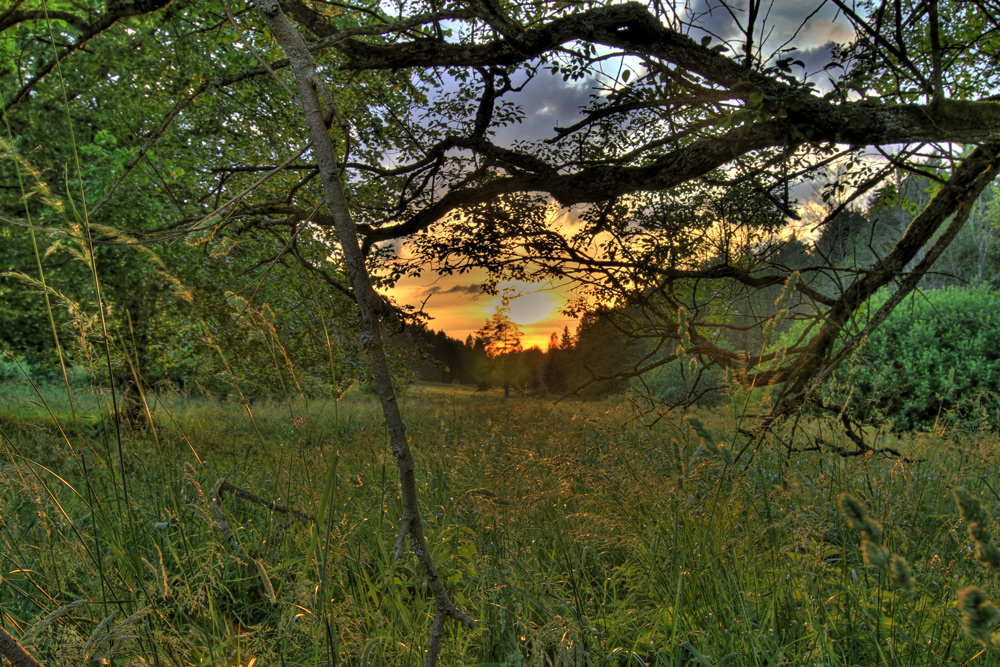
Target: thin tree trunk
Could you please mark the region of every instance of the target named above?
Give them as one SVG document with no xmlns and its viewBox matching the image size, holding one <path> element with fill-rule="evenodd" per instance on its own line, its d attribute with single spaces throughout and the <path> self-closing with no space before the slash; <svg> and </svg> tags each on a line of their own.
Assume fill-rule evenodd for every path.
<svg viewBox="0 0 1000 667">
<path fill-rule="evenodd" d="M 414 463 L 394 390 L 381 332 L 381 318 L 395 315 L 374 289 L 360 247 L 355 223 L 349 210 L 323 108 L 333 118 L 340 120 L 331 93 L 316 72 L 316 66 L 301 34 L 281 10 L 277 0 L 253 0 L 253 5 L 263 16 L 276 40 L 289 58 L 296 78 L 300 103 L 305 115 L 324 188 L 326 205 L 332 216 L 342 247 L 348 276 L 357 302 L 361 323 L 361 340 L 372 367 L 377 392 L 380 399 L 393 453 L 399 470 L 403 512 L 395 544 L 396 558 L 402 557 L 407 536 L 435 600 L 435 617 L 427 647 L 426 666 L 432 667 L 436 664 L 446 620 L 450 617 L 473 629 L 477 622 L 454 606 L 432 560 L 424 532 L 417 494 Z"/>
<path fill-rule="evenodd" d="M 22 647 L 20 643 L 4 629 L 0 626 L 0 654 L 7 658 L 14 667 L 42 667 L 42 665 Z"/>
</svg>

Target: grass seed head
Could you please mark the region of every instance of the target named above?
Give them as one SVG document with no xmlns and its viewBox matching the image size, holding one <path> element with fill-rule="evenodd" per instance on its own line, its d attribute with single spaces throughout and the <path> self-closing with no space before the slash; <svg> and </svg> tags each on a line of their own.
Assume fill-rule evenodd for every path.
<svg viewBox="0 0 1000 667">
<path fill-rule="evenodd" d="M 864 508 L 859 501 L 849 494 L 845 492 L 839 496 L 839 505 L 844 515 L 851 523 L 851 528 L 860 529 L 856 524 L 863 524 L 866 514 Z"/>
<path fill-rule="evenodd" d="M 693 348 L 689 327 L 686 309 L 683 306 L 678 308 L 678 332 L 681 345 L 687 350 Z"/>
<path fill-rule="evenodd" d="M 969 523 L 969 535 L 976 542 L 975 557 L 985 567 L 993 571 L 1000 579 L 1000 551 L 991 543 L 991 534 L 987 528 L 988 514 L 978 501 L 970 496 L 963 488 L 958 487 L 953 492 L 962 519 Z"/>
<path fill-rule="evenodd" d="M 886 550 L 868 540 L 863 540 L 861 547 L 865 563 L 869 566 L 882 570 L 888 570 L 890 561 L 890 553 Z"/>
<path fill-rule="evenodd" d="M 995 644 L 992 627 L 1000 621 L 1000 611 L 995 604 L 988 600 L 983 590 L 977 587 L 969 587 L 958 591 L 958 607 L 961 614 L 961 620 L 964 631 L 978 641 L 988 646 Z"/>
<path fill-rule="evenodd" d="M 978 542 L 989 542 L 991 538 L 989 531 L 980 523 L 976 522 L 974 523 L 970 523 L 969 530 L 970 537 Z"/>
<path fill-rule="evenodd" d="M 975 556 L 984 566 L 995 572 L 1000 573 L 1000 550 L 990 542 L 984 541 L 977 541 Z"/>
<path fill-rule="evenodd" d="M 848 520 L 851 528 L 862 533 L 864 539 L 878 547 L 882 545 L 883 530 L 880 524 L 867 516 L 864 506 L 856 499 L 848 493 L 842 493 L 839 498 L 839 504 L 843 514 Z"/>
<path fill-rule="evenodd" d="M 906 559 L 898 555 L 894 554 L 891 558 L 890 567 L 890 573 L 897 585 L 906 590 L 912 590 L 914 581 L 910 567 Z"/>
<path fill-rule="evenodd" d="M 975 523 L 982 525 L 986 524 L 988 517 L 978 501 L 970 496 L 963 487 L 957 487 L 953 492 L 957 504 L 959 509 L 961 518 L 970 524 Z"/>
</svg>

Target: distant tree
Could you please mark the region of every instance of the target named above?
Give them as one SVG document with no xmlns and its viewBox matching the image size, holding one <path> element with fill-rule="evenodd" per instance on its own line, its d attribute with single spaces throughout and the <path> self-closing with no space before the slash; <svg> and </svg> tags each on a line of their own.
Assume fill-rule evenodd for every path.
<svg viewBox="0 0 1000 667">
<path fill-rule="evenodd" d="M 550 336 L 547 348 L 547 353 L 550 353 L 554 351 L 559 349 L 559 338 L 556 332 L 552 332 Z"/>
<path fill-rule="evenodd" d="M 572 352 L 572 338 L 567 328 L 565 327 L 561 336 L 555 332 L 551 334 L 544 361 L 542 373 L 542 378 L 545 389 L 551 394 L 561 394 L 567 391 L 570 359 Z"/>
<path fill-rule="evenodd" d="M 515 355 L 516 365 L 516 376 L 519 384 L 532 393 L 545 390 L 544 372 L 546 364 L 546 354 L 537 346 L 533 346 L 520 352 Z"/>
<path fill-rule="evenodd" d="M 997 186 L 991 186 L 980 197 L 970 211 L 968 220 L 956 238 L 943 254 L 935 268 L 935 272 L 928 275 L 923 282 L 925 287 L 970 286 L 983 285 L 994 286 L 1000 276 L 1000 264 L 997 250 L 1000 219 Z"/>
<path fill-rule="evenodd" d="M 927 204 L 939 184 L 926 175 L 898 173 L 865 204 L 846 208 L 823 224 L 814 246 L 816 254 L 825 262 L 841 270 L 841 274 L 858 271 L 892 251 L 898 237 L 908 225 L 913 213 Z M 967 219 L 949 246 L 943 251 L 934 268 L 922 278 L 921 287 L 935 289 L 955 285 L 993 284 L 998 274 L 997 240 L 1000 215 L 997 204 L 997 187 L 992 185 L 985 189 L 969 208 Z M 926 255 L 919 252 L 908 268 L 912 269 Z M 827 276 L 836 276 L 837 272 L 824 271 Z M 836 289 L 840 286 L 833 283 L 828 289 Z"/>
<path fill-rule="evenodd" d="M 598 398 L 627 389 L 630 371 L 643 356 L 642 351 L 648 345 L 644 340 L 635 338 L 626 327 L 632 325 L 628 313 L 622 310 L 603 308 L 584 314 L 578 326 L 573 348 L 569 351 L 567 365 L 567 389 L 587 398 Z"/>
<path fill-rule="evenodd" d="M 504 396 L 509 398 L 511 386 L 517 383 L 518 375 L 517 353 L 522 350 L 521 341 L 522 333 L 517 325 L 509 316 L 509 306 L 498 306 L 491 317 L 476 334 L 477 338 L 484 343 L 487 354 L 491 361 L 490 368 L 492 373 L 496 379 L 496 383 L 504 388 Z"/>
<path fill-rule="evenodd" d="M 522 350 L 521 339 L 523 335 L 517 323 L 510 319 L 510 311 L 508 306 L 498 306 L 490 318 L 481 329 L 476 332 L 476 336 L 485 343 L 487 354 L 493 357 Z"/>
<path fill-rule="evenodd" d="M 859 207 L 852 207 L 842 211 L 825 222 L 821 228 L 819 237 L 815 240 L 815 251 L 826 261 L 835 266 L 842 267 L 854 262 L 854 258 L 867 247 L 866 232 L 870 232 L 871 222 L 866 212 Z"/>
<path fill-rule="evenodd" d="M 560 349 L 566 350 L 571 348 L 574 343 L 574 339 L 567 326 L 565 326 L 559 340 L 559 345 Z"/>
</svg>

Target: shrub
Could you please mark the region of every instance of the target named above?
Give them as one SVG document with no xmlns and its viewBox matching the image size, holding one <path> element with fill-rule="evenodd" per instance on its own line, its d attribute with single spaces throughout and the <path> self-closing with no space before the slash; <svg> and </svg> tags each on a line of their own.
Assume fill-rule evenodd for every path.
<svg viewBox="0 0 1000 667">
<path fill-rule="evenodd" d="M 8 383 L 12 384 L 24 381 L 24 372 L 30 372 L 26 360 L 19 358 L 15 359 L 12 355 L 9 355 L 0 350 L 0 383 Z"/>
<path fill-rule="evenodd" d="M 968 426 L 981 424 L 985 420 L 995 427 L 1000 419 L 997 388 L 1000 384 L 1000 294 L 981 288 L 951 288 L 925 291 L 906 298 L 860 348 L 854 362 L 838 371 L 839 384 L 851 387 L 849 406 L 860 417 L 870 417 L 877 412 L 892 420 L 897 429 L 909 430 L 931 425 L 943 418 Z M 884 301 L 884 297 L 871 305 L 872 313 Z"/>
</svg>

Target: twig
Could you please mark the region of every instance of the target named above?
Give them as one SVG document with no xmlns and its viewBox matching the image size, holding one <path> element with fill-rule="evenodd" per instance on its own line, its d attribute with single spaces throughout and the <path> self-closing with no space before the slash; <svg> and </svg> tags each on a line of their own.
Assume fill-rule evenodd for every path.
<svg viewBox="0 0 1000 667">
<path fill-rule="evenodd" d="M 275 512 L 290 515 L 297 519 L 303 523 L 311 523 L 314 518 L 296 509 L 286 507 L 272 501 L 268 501 L 242 488 L 234 486 L 224 478 L 220 478 L 213 487 L 213 506 L 217 500 L 221 503 L 223 493 L 228 492 L 239 498 L 261 505 Z"/>
</svg>

